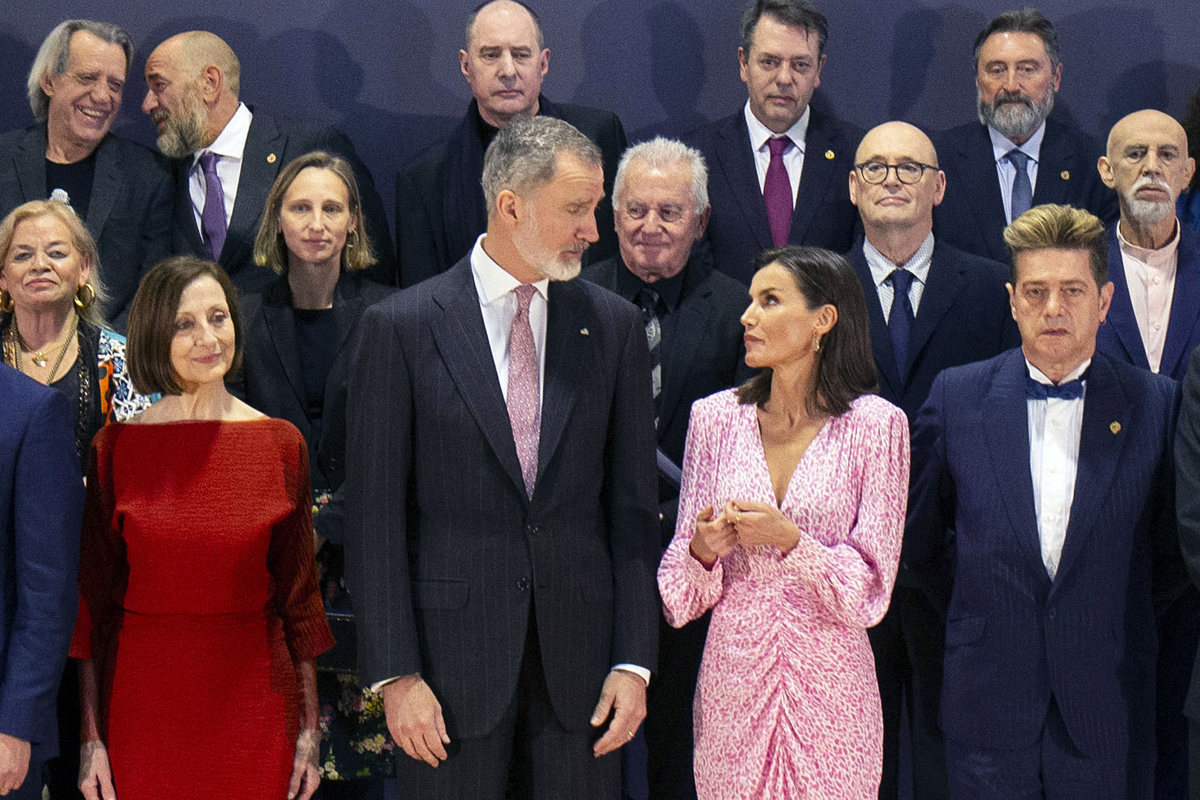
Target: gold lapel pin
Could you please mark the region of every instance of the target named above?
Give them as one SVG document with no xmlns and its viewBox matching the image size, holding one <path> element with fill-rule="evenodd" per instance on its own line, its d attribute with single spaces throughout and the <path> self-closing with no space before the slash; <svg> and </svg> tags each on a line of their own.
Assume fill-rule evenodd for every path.
<svg viewBox="0 0 1200 800">
<path fill-rule="evenodd" d="M 1069 170 L 1063 170 L 1060 174 L 1060 178 L 1065 181 L 1070 180 L 1070 174 Z"/>
<path fill-rule="evenodd" d="M 270 153 L 266 159 L 268 164 L 274 164 L 277 159 L 276 153 Z"/>
<path fill-rule="evenodd" d="M 1119 433 L 1122 427 L 1118 421 L 1114 421 L 1110 423 L 1109 429 L 1114 436 Z"/>
<path fill-rule="evenodd" d="M 828 150 L 824 152 L 824 157 L 828 160 L 832 160 L 835 158 L 835 154 L 833 150 Z"/>
<path fill-rule="evenodd" d="M 589 334 L 589 329 L 585 327 L 580 329 L 580 334 L 584 336 L 588 336 Z"/>
</svg>

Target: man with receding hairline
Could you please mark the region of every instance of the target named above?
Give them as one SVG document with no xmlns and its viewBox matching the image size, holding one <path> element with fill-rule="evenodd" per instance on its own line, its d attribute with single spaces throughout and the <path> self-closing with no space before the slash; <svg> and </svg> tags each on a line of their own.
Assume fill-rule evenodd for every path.
<svg viewBox="0 0 1200 800">
<path fill-rule="evenodd" d="M 477 236 L 486 228 L 486 205 L 479 185 L 485 150 L 497 131 L 518 115 L 540 115 L 563 119 L 591 139 L 602 151 L 606 196 L 597 208 L 599 240 L 588 250 L 587 264 L 609 257 L 616 253 L 616 240 L 612 224 L 612 177 L 627 140 L 619 118 L 611 112 L 575 105 L 550 102 L 540 91 L 549 68 L 550 50 L 546 48 L 539 19 L 531 7 L 516 0 L 488 0 L 480 4 L 467 19 L 464 48 L 458 52 L 460 69 L 474 96 L 458 128 L 444 141 L 431 146 L 396 176 L 396 241 L 401 283 L 405 287 L 447 269 L 470 250 Z"/>
<path fill-rule="evenodd" d="M 240 61 L 225 40 L 208 31 L 189 31 L 167 38 L 148 56 L 145 74 L 148 89 L 141 107 L 158 129 L 158 148 L 175 161 L 176 187 L 173 251 L 211 259 L 224 268 L 242 291 L 260 289 L 275 276 L 269 269 L 253 264 L 252 249 L 266 196 L 280 169 L 291 160 L 312 150 L 325 150 L 345 157 L 354 168 L 367 222 L 367 232 L 379 261 L 368 270 L 372 278 L 386 284 L 396 284 L 395 265 L 388 223 L 370 175 L 348 138 L 338 130 L 309 128 L 281 120 L 240 101 Z"/>
</svg>

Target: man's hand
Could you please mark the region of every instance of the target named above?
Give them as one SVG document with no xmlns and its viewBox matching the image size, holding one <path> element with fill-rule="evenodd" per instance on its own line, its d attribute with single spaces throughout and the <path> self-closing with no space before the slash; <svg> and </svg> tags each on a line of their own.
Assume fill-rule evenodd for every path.
<svg viewBox="0 0 1200 800">
<path fill-rule="evenodd" d="M 646 684 L 640 676 L 620 669 L 613 669 L 608 675 L 603 685 L 601 695 L 590 722 L 593 727 L 600 727 L 612 711 L 612 721 L 607 731 L 593 746 L 594 756 L 599 757 L 614 751 L 623 746 L 633 739 L 639 726 L 646 716 Z"/>
<path fill-rule="evenodd" d="M 448 757 L 444 745 L 451 743 L 446 729 L 441 707 L 431 689 L 417 673 L 401 678 L 384 686 L 382 690 L 387 726 L 394 740 L 411 758 L 423 761 L 435 768 Z"/>
<path fill-rule="evenodd" d="M 0 795 L 5 795 L 21 787 L 25 780 L 28 770 L 31 753 L 31 746 L 28 741 L 0 732 Z"/>
</svg>

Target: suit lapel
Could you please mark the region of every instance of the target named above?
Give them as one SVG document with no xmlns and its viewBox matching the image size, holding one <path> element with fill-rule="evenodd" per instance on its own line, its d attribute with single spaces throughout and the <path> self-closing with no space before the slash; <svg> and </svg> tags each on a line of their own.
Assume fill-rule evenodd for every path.
<svg viewBox="0 0 1200 800">
<path fill-rule="evenodd" d="M 289 384 L 301 408 L 307 408 L 303 377 L 296 340 L 295 321 L 294 313 L 287 300 L 287 285 L 285 279 L 273 284 L 269 293 L 263 296 L 262 309 L 267 329 L 278 358 L 278 362 L 282 365 Z"/>
<path fill-rule="evenodd" d="M 1193 332 L 1200 323 L 1200 239 L 1185 225 L 1180 222 L 1181 228 L 1177 256 L 1177 270 L 1165 343 L 1159 370 L 1160 374 L 1175 376 L 1182 380 L 1186 367 L 1186 360 L 1190 354 L 1188 345 L 1193 341 Z"/>
<path fill-rule="evenodd" d="M 115 201 L 121 192 L 124 176 L 120 155 L 116 147 L 111 146 L 111 134 L 100 143 L 97 151 L 92 191 L 87 216 L 87 226 L 96 236 L 102 231 L 113 209 Z"/>
<path fill-rule="evenodd" d="M 443 312 L 432 317 L 431 334 L 445 366 L 456 386 L 464 404 L 523 498 L 527 495 L 506 405 L 500 387 L 468 259 L 464 258 L 451 268 L 452 279 L 445 282 L 434 292 L 433 300 Z M 546 402 L 543 406 L 543 442 L 545 437 Z M 547 375 L 551 372 L 547 353 Z"/>
<path fill-rule="evenodd" d="M 273 120 L 264 114 L 258 113 L 253 115 L 243 154 L 237 193 L 225 244 L 220 255 L 220 264 L 230 272 L 250 262 L 250 252 L 269 190 L 282 164 L 282 155 L 286 147 L 287 137 L 279 132 Z"/>
<path fill-rule="evenodd" d="M 995 478 L 1012 531 L 1034 574 L 1049 580 L 1042 560 L 1030 464 L 1030 448 L 1025 383 L 1028 372 L 1021 350 L 1009 352 L 993 377 L 992 385 L 982 404 L 980 420 L 991 459 Z"/>
<path fill-rule="evenodd" d="M 749 133 L 742 113 L 737 113 L 729 125 L 725 126 L 718 135 L 717 149 L 718 159 L 726 180 L 747 224 L 754 236 L 759 250 L 767 249 L 773 246 L 763 195 L 758 183 L 757 169 L 749 142 Z"/>
<path fill-rule="evenodd" d="M 957 191 L 972 192 L 977 200 L 966 204 L 971 209 L 977 225 L 980 239 L 986 242 L 990 257 L 1003 262 L 1008 260 L 1008 254 L 1000 234 L 1006 219 L 992 145 L 986 126 L 978 125 L 972 138 L 962 142 L 958 154 L 960 173 L 966 178 Z"/>
<path fill-rule="evenodd" d="M 806 137 L 802 172 L 796 196 L 789 238 L 790 244 L 802 244 L 816 214 L 823 208 L 830 181 L 836 178 L 834 170 L 836 154 L 829 147 L 831 143 L 823 125 L 824 118 L 815 111 L 810 114 L 810 119 Z M 840 180 L 847 181 L 847 176 L 843 173 Z"/>
<path fill-rule="evenodd" d="M 889 332 L 873 277 L 871 273 L 862 249 L 863 243 L 860 238 L 855 243 L 847 258 L 855 270 L 862 287 L 868 312 L 872 349 L 881 380 L 888 385 L 887 396 L 899 399 L 903 397 L 904 379 L 899 373 Z"/>
<path fill-rule="evenodd" d="M 47 142 L 45 124 L 39 124 L 28 130 L 21 142 L 14 160 L 14 164 L 20 187 L 21 196 L 25 202 L 36 200 L 43 200 L 48 198 L 45 163 Z"/>
<path fill-rule="evenodd" d="M 207 257 L 203 239 L 197 223 L 190 192 L 189 177 L 194 160 L 192 156 L 172 160 L 175 185 L 175 229 L 176 235 L 175 248 L 177 252 L 182 251 L 185 245 L 192 253 Z M 183 237 L 183 243 L 177 237 L 181 232 Z"/>
<path fill-rule="evenodd" d="M 658 424 L 659 437 L 669 429 L 674 415 L 680 412 L 690 415 L 690 408 L 678 408 L 683 389 L 684 377 L 690 373 L 696 355 L 711 329 L 706 322 L 712 314 L 712 289 L 706 286 L 695 291 L 691 288 L 702 284 L 712 267 L 691 258 L 686 266 L 685 282 L 676 312 L 680 315 L 673 326 L 674 334 L 671 344 L 671 358 L 662 364 L 662 390 L 660 406 L 662 412 Z"/>
<path fill-rule="evenodd" d="M 1069 191 L 1072 180 L 1082 180 L 1081 171 L 1085 169 L 1095 169 L 1095 165 L 1086 165 L 1078 162 L 1078 153 L 1067 147 L 1061 135 L 1056 123 L 1048 120 L 1039 154 L 1037 181 L 1033 198 L 1034 205 L 1051 203 L 1056 204 L 1069 204 L 1073 195 Z"/>
<path fill-rule="evenodd" d="M 539 448 L 539 478 L 555 452 L 587 371 L 591 368 L 595 357 L 590 338 L 584 331 L 594 328 L 599 329 L 590 307 L 583 299 L 581 287 L 575 282 L 551 281 L 549 288 L 545 368 Z"/>
<path fill-rule="evenodd" d="M 1148 358 L 1132 305 L 1122 257 L 1114 227 L 1108 234 L 1109 244 L 1109 279 L 1114 285 L 1113 296 L 1105 323 L 1110 326 L 1115 337 L 1126 354 L 1128 362 L 1146 370 L 1150 368 Z"/>
<path fill-rule="evenodd" d="M 921 298 L 910 336 L 909 349 L 909 357 L 910 365 L 916 363 L 922 350 L 929 342 L 940 323 L 954 303 L 955 299 L 966 289 L 968 277 L 963 266 L 955 267 L 940 261 L 935 245 L 924 291 Z"/>
</svg>

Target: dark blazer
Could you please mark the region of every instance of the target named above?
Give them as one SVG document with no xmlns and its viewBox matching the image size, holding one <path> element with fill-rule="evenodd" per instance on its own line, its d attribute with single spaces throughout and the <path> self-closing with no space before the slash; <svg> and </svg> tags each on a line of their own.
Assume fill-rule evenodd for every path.
<svg viewBox="0 0 1200 800">
<path fill-rule="evenodd" d="M 244 351 L 242 370 L 230 380 L 230 390 L 267 416 L 282 418 L 296 426 L 304 438 L 309 452 L 313 492 L 334 492 L 336 499 L 313 518 L 320 534 L 335 543 L 341 543 L 342 506 L 339 491 L 345 478 L 346 394 L 353 362 L 354 337 L 364 309 L 395 291 L 369 280 L 357 272 L 343 272 L 336 285 L 333 306 L 336 334 L 336 354 L 325 385 L 321 424 L 314 427 L 306 412 L 304 378 L 297 349 L 295 318 L 287 275 L 279 276 L 260 293 L 247 293 L 241 299 Z"/>
<path fill-rule="evenodd" d="M 104 314 L 119 330 L 123 330 L 128 305 L 144 272 L 171 253 L 172 179 L 167 162 L 141 145 L 109 133 L 95 150 L 95 169 L 86 225 L 97 244 L 101 265 L 101 275 L 110 296 Z M 25 129 L 10 131 L 0 136 L 0 216 L 6 215 L 19 205 L 28 201 L 48 199 L 45 159 L 47 140 L 46 125 L 39 123 Z"/>
<path fill-rule="evenodd" d="M 748 303 L 745 286 L 712 268 L 708 259 L 701 254 L 694 254 L 686 265 L 678 306 L 671 312 L 674 316 L 669 357 L 662 361 L 662 386 L 657 437 L 658 447 L 677 466 L 681 465 L 692 404 L 697 400 L 746 380 L 754 373 L 744 363 L 745 350 L 740 317 Z M 585 268 L 580 277 L 619 294 L 618 270 L 628 270 L 619 255 Z M 660 510 L 663 514 L 661 529 L 664 549 L 673 536 L 679 487 L 667 488 L 660 479 Z"/>
<path fill-rule="evenodd" d="M 224 245 L 218 261 L 241 291 L 258 291 L 274 278 L 272 270 L 253 263 L 253 247 L 268 193 L 282 167 L 299 156 L 315 150 L 324 150 L 347 159 L 353 168 L 361 197 L 368 235 L 378 262 L 366 272 L 373 280 L 389 285 L 395 285 L 394 251 L 384 210 L 368 169 L 359 157 L 348 137 L 334 128 L 314 129 L 276 118 L 251 106 L 252 120 L 243 154 L 237 194 Z M 208 257 L 196 220 L 189 192 L 188 175 L 195 158 L 188 156 L 174 162 L 176 200 L 173 233 L 174 253 Z"/>
<path fill-rule="evenodd" d="M 1178 400 L 1174 382 L 1095 353 L 1087 382 L 1075 492 L 1060 565 L 1052 581 L 1041 560 L 1030 465 L 1025 385 L 1028 371 L 1020 348 L 986 361 L 946 370 L 936 379 L 915 425 L 913 450 L 922 453 L 910 498 L 908 536 L 922 536 L 921 553 L 949 549 L 953 560 L 953 583 L 947 616 L 942 722 L 947 736 L 970 746 L 1005 749 L 1032 746 L 1040 734 L 1053 695 L 1073 743 L 1091 758 L 1126 761 L 1132 773 L 1148 774 L 1154 755 L 1155 637 L 1152 576 L 1167 559 L 1179 559 L 1175 540 L 1172 444 Z"/>
<path fill-rule="evenodd" d="M 1185 563 L 1194 585 L 1200 586 L 1200 349 L 1192 351 L 1183 389 L 1183 399 L 1176 440 L 1177 490 L 1177 504 L 1179 537 Z M 1184 711 L 1193 720 L 1200 720 L 1200 670 L 1192 669 L 1191 685 Z"/>
<path fill-rule="evenodd" d="M 703 152 L 709 171 L 708 187 L 712 211 L 705 238 L 716 268 L 749 286 L 753 273 L 753 261 L 760 252 L 773 246 L 763 195 L 759 185 L 743 109 L 732 115 L 705 125 L 684 137 L 684 141 Z M 862 130 L 813 108 L 807 130 L 804 161 L 788 243 L 823 247 L 840 253 L 848 251 L 860 227 L 859 217 L 849 198 L 848 177 Z"/>
<path fill-rule="evenodd" d="M 645 332 L 637 309 L 598 287 L 582 281 L 550 282 L 538 472 L 532 499 L 528 498 L 468 259 L 447 271 L 365 310 L 348 404 L 346 555 L 349 586 L 358 613 L 359 669 L 364 684 L 420 671 L 441 702 L 451 738 L 483 736 L 495 727 L 514 695 L 533 603 L 548 695 L 560 723 L 569 730 L 585 729 L 608 671 L 619 662 L 654 668 L 660 606 L 655 581 L 659 553 L 654 490 L 654 433 Z"/>
<path fill-rule="evenodd" d="M 1187 370 L 1189 356 L 1200 343 L 1200 234 L 1185 226 L 1181 226 L 1177 257 L 1177 273 L 1163 354 L 1159 372 L 1181 382 Z M 1109 258 L 1107 275 L 1114 286 L 1114 294 L 1105 324 L 1100 327 L 1097 338 L 1097 349 L 1115 358 L 1149 371 L 1149 363 L 1132 306 L 1115 224 L 1108 231 Z"/>
<path fill-rule="evenodd" d="M 977 121 L 933 135 L 933 139 L 947 186 L 943 202 L 934 208 L 934 232 L 941 239 L 963 250 L 1007 263 L 1010 256 L 1001 234 L 1007 225 L 991 140 L 986 127 Z M 1103 184 L 1097 170 L 1097 159 L 1105 153 L 1102 144 L 1078 130 L 1066 127 L 1053 119 L 1048 119 L 1041 147 L 1033 204 L 1065 204 L 1089 210 L 1107 224 L 1118 218 L 1119 211 L 1116 193 Z"/>
<path fill-rule="evenodd" d="M 458 127 L 447 139 L 428 148 L 396 176 L 395 200 L 397 260 L 400 266 L 400 285 L 409 286 L 447 269 L 469 253 L 479 235 L 487 229 L 487 209 L 481 185 L 484 155 L 481 136 L 483 124 L 474 98 Z M 605 197 L 595 210 L 599 240 L 584 255 L 588 264 L 616 255 L 617 249 L 611 197 L 617 164 L 628 142 L 620 119 L 611 112 L 576 105 L 555 103 L 539 96 L 539 115 L 560 119 L 573 125 L 599 147 L 603 157 Z"/>
<path fill-rule="evenodd" d="M 77 612 L 77 585 L 83 493 L 70 409 L 65 395 L 41 385 L 0 364 L 0 404 L 5 410 L 5 423 L 0 426 L 0 646 L 0 732 L 33 742 L 34 763 L 58 754 L 55 700 Z"/>
</svg>

